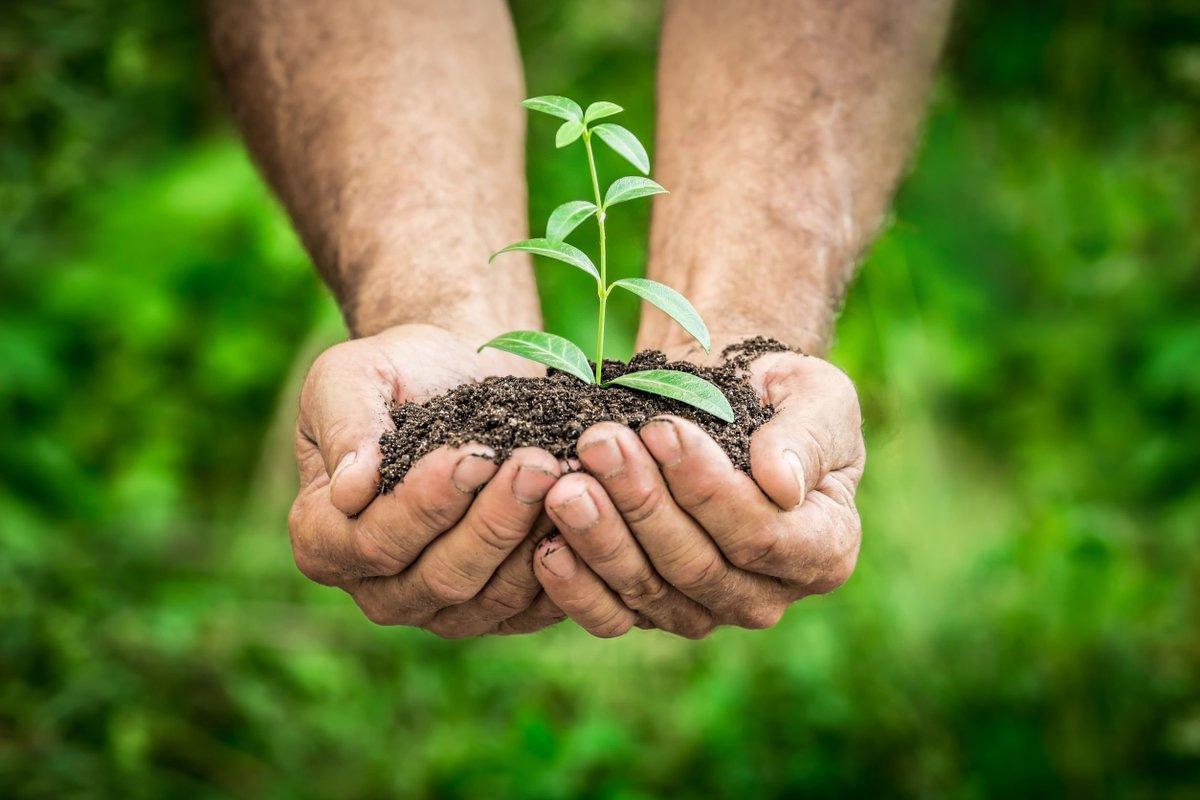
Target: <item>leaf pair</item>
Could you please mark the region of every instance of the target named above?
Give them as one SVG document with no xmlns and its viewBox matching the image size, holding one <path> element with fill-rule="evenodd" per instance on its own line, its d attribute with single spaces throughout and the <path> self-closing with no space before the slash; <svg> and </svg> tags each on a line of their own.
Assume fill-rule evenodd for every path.
<svg viewBox="0 0 1200 800">
<path fill-rule="evenodd" d="M 667 397 L 690 405 L 728 422 L 733 422 L 735 417 L 727 398 L 715 385 L 695 375 L 672 370 L 645 370 L 626 374 L 605 382 L 603 386 L 618 385 Z M 594 383 L 589 363 L 582 350 L 567 338 L 540 331 L 513 331 L 499 336 L 481 346 L 479 350 L 490 347 L 529 359 L 572 375 L 589 384 Z"/>
<path fill-rule="evenodd" d="M 583 222 L 597 212 L 597 205 L 587 201 L 569 201 L 556 208 L 548 218 L 546 238 L 552 241 L 561 242 Z M 613 205 L 651 195 L 668 193 L 666 189 L 654 181 L 647 178 L 635 177 L 626 177 L 617 180 L 609 187 L 604 200 L 604 211 Z"/>
<path fill-rule="evenodd" d="M 709 333 L 699 313 L 683 295 L 665 284 L 642 278 L 626 278 L 614 282 L 608 287 L 600 287 L 600 291 L 606 295 L 616 287 L 630 292 L 653 304 L 673 319 L 701 344 L 707 352 L 711 346 Z M 592 276 L 599 285 L 600 275 L 594 264 L 586 254 L 569 244 L 547 238 L 540 238 L 514 243 L 492 255 L 492 259 L 505 252 L 526 252 L 551 258 L 573 266 Z"/>
<path fill-rule="evenodd" d="M 590 126 L 593 121 L 619 113 L 624 109 L 607 101 L 592 102 L 585 113 L 578 104 L 568 98 L 550 95 L 531 98 L 521 102 L 524 107 L 565 120 L 556 133 L 556 147 L 561 148 L 573 143 L 589 129 L 617 153 L 629 161 L 644 174 L 648 174 L 650 167 L 648 155 L 644 147 L 633 133 L 622 126 L 611 123 Z"/>
</svg>

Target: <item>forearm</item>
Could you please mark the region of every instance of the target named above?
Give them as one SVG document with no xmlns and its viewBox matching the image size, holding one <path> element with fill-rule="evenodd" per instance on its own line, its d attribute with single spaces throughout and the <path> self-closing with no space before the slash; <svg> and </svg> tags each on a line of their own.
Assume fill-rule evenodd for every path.
<svg viewBox="0 0 1200 800">
<path fill-rule="evenodd" d="M 479 338 L 513 327 L 539 327 L 540 321 L 530 262 L 516 259 L 493 271 L 486 267 L 488 253 L 525 235 L 523 87 L 515 40 L 505 5 L 498 0 L 337 0 L 209 0 L 210 24 L 215 60 L 237 120 L 258 163 L 287 208 L 312 259 L 336 295 L 353 334 L 363 336 L 400 323 L 429 322 Z"/>
<path fill-rule="evenodd" d="M 713 328 L 715 347 L 750 334 L 770 335 L 819 355 L 827 349 L 835 314 L 858 258 L 881 222 L 915 134 L 949 12 L 949 0 L 917 0 L 901 3 L 884 0 L 755 0 L 741 4 L 715 0 L 667 0 L 660 57 L 656 178 L 673 193 L 655 201 L 648 275 L 685 292 Z M 666 317 L 651 311 L 642 324 L 638 345 L 663 347 L 681 343 Z"/>
</svg>

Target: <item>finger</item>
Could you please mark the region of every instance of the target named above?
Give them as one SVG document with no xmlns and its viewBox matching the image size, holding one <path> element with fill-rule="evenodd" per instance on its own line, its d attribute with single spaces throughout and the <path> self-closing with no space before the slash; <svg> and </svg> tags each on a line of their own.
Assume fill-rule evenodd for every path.
<svg viewBox="0 0 1200 800">
<path fill-rule="evenodd" d="M 637 613 L 623 605 L 618 598 L 590 568 L 576 557 L 561 536 L 555 535 L 542 540 L 535 552 L 534 570 L 548 598 L 565 614 L 592 635 L 602 638 L 612 638 L 628 632 L 638 621 Z"/>
<path fill-rule="evenodd" d="M 495 632 L 500 635 L 512 635 L 536 632 L 556 624 L 567 618 L 565 614 L 542 590 L 536 597 L 527 610 L 499 623 Z"/>
<path fill-rule="evenodd" d="M 782 612 L 786 599 L 784 589 L 777 580 L 746 572 L 730 565 L 712 539 L 673 499 L 658 466 L 637 435 L 626 426 L 601 422 L 590 428 L 579 438 L 578 451 L 582 463 L 597 479 L 655 569 L 670 585 L 712 611 L 719 622 L 736 624 L 745 627 L 770 627 Z M 592 563 L 579 546 L 572 544 L 577 553 Z"/>
<path fill-rule="evenodd" d="M 441 609 L 425 627 L 443 638 L 456 638 L 481 635 L 495 629 L 499 623 L 527 611 L 541 591 L 541 586 L 533 572 L 532 563 L 535 542 L 553 530 L 552 524 L 543 512 L 530 535 L 525 537 L 496 570 L 494 575 L 477 595 L 464 603 Z"/>
<path fill-rule="evenodd" d="M 310 369 L 301 392 L 298 435 L 319 450 L 326 473 L 330 478 L 330 496 L 334 506 L 349 515 L 360 513 L 376 496 L 381 455 L 379 444 L 380 435 L 392 425 L 386 404 L 393 399 L 394 387 L 368 363 L 352 341 L 332 347 L 321 354 Z"/>
<path fill-rule="evenodd" d="M 701 638 L 711 632 L 715 623 L 709 611 L 665 581 L 654 568 L 602 487 L 590 476 L 576 473 L 565 477 L 547 494 L 547 512 L 574 553 L 618 596 L 625 607 L 639 612 L 658 627 L 691 638 Z"/>
<path fill-rule="evenodd" d="M 751 478 L 735 468 L 719 445 L 695 425 L 678 417 L 655 417 L 642 428 L 639 435 L 659 466 L 676 503 L 708 532 L 727 559 L 735 565 L 752 572 L 789 578 L 797 565 L 787 561 L 784 554 L 790 557 L 793 551 L 780 543 L 781 539 L 794 535 L 790 518 L 762 493 Z"/>
<path fill-rule="evenodd" d="M 441 609 L 466 602 L 475 597 L 492 577 L 499 566 L 528 535 L 542 510 L 542 501 L 558 477 L 558 461 L 544 450 L 523 447 L 514 452 L 479 494 L 461 521 L 430 544 L 408 570 L 396 577 L 365 580 L 355 595 L 369 617 L 395 621 L 382 624 L 425 624 Z"/>
<path fill-rule="evenodd" d="M 491 449 L 475 444 L 467 444 L 460 448 L 441 447 L 421 458 L 390 494 L 380 496 L 355 519 L 359 551 L 373 555 L 372 562 L 390 565 L 390 569 L 369 573 L 378 576 L 397 575 L 412 564 L 431 542 L 456 525 L 467 513 L 480 489 L 490 481 L 499 469 Z"/>
<path fill-rule="evenodd" d="M 411 564 L 431 540 L 459 520 L 475 495 L 467 489 L 485 482 L 498 468 L 487 458 L 492 452 L 475 444 L 456 450 L 440 448 L 419 461 L 410 472 L 407 481 L 353 520 L 331 504 L 327 493 L 328 478 L 323 476 L 303 486 L 289 513 L 289 531 L 296 563 L 303 574 L 320 584 L 335 585 L 370 577 L 396 575 Z M 308 462 L 320 459 L 312 450 Z"/>
<path fill-rule="evenodd" d="M 786 510 L 799 506 L 807 493 L 829 472 L 863 462 L 864 453 L 860 407 L 852 382 L 843 372 L 825 362 L 792 354 L 778 356 L 762 383 L 765 400 L 775 406 L 775 416 L 753 434 L 750 446 L 752 473 L 756 483 L 778 506 Z"/>
<path fill-rule="evenodd" d="M 336 585 L 378 573 L 387 566 L 376 563 L 358 548 L 358 540 L 354 522 L 329 503 L 325 484 L 312 483 L 303 488 L 292 505 L 288 517 L 288 527 L 294 559 L 299 571 L 311 580 L 324 585 Z"/>
</svg>

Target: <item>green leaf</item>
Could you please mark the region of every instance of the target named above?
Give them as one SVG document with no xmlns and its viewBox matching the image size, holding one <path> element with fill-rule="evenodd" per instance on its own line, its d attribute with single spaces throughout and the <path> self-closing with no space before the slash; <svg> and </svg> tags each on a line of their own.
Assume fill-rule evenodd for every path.
<svg viewBox="0 0 1200 800">
<path fill-rule="evenodd" d="M 515 251 L 528 252 L 558 260 L 576 267 L 592 276 L 598 283 L 600 279 L 599 272 L 585 253 L 566 243 L 545 238 L 537 238 L 514 243 L 494 253 L 489 259 L 489 263 L 501 254 Z"/>
<path fill-rule="evenodd" d="M 629 161 L 644 174 L 648 174 L 650 166 L 646 150 L 634 135 L 624 127 L 610 123 L 603 123 L 592 128 L 592 132 L 596 134 L 617 153 Z"/>
<path fill-rule="evenodd" d="M 578 139 L 585 129 L 584 123 L 574 120 L 570 120 L 563 123 L 558 130 L 556 136 L 556 147 L 561 148 L 566 146 Z"/>
<path fill-rule="evenodd" d="M 616 204 L 650 195 L 668 193 L 666 189 L 656 182 L 650 179 L 641 177 L 623 177 L 614 182 L 608 189 L 604 201 L 605 209 Z"/>
<path fill-rule="evenodd" d="M 525 100 L 520 104 L 529 109 L 570 121 L 583 122 L 583 112 L 579 105 L 568 98 L 557 96 L 540 96 Z"/>
<path fill-rule="evenodd" d="M 571 201 L 561 205 L 553 211 L 548 220 L 547 227 L 547 238 L 553 241 L 561 242 L 581 223 L 596 212 L 597 208 L 593 203 L 585 201 Z"/>
<path fill-rule="evenodd" d="M 626 374 L 605 382 L 604 386 L 619 385 L 651 393 L 680 401 L 706 412 L 726 422 L 733 422 L 735 418 L 732 408 L 721 390 L 707 380 L 691 374 L 672 370 L 647 370 Z"/>
<path fill-rule="evenodd" d="M 517 355 L 572 375 L 589 384 L 594 382 L 592 371 L 586 356 L 581 349 L 568 339 L 549 333 L 537 331 L 512 331 L 496 337 L 478 348 L 477 352 L 489 347 Z"/>
<path fill-rule="evenodd" d="M 711 346 L 709 332 L 699 313 L 683 295 L 670 287 L 652 280 L 639 278 L 628 278 L 615 281 L 612 287 L 620 287 L 646 300 L 667 314 L 700 343 L 707 353 Z"/>
<path fill-rule="evenodd" d="M 598 101 L 589 105 L 584 115 L 583 120 L 585 124 L 589 124 L 595 120 L 621 113 L 624 109 L 616 104 L 605 101 Z"/>
</svg>

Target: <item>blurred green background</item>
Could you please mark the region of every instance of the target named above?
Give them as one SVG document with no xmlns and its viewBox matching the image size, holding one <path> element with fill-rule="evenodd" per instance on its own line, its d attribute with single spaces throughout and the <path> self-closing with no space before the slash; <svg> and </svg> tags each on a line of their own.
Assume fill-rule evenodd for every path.
<svg viewBox="0 0 1200 800">
<path fill-rule="evenodd" d="M 213 89 L 197 9 L 153 0 L 5 3 L 0 28 L 0 797 L 486 797 L 1033 796 L 1200 797 L 1200 8 L 1194 2 L 973 2 L 960 6 L 914 167 L 846 305 L 834 357 L 858 382 L 865 407 L 870 463 L 860 494 L 865 536 L 859 570 L 843 590 L 798 604 L 771 632 L 720 631 L 698 645 L 649 631 L 602 643 L 565 624 L 536 637 L 445 642 L 418 631 L 373 628 L 343 594 L 308 583 L 293 568 L 284 523 L 295 481 L 288 440 L 299 379 L 313 354 L 345 333 L 286 221 L 248 162 Z M 657 3 L 514 3 L 531 92 L 620 100 L 629 127 L 651 140 Z M 550 146 L 554 125 L 532 124 L 532 219 L 581 192 L 579 170 Z M 645 204 L 613 223 L 618 275 L 643 268 Z M 550 328 L 589 340 L 592 322 L 563 300 L 545 307 Z M 628 349 L 637 309 L 621 305 L 617 349 Z M 544 290 L 563 272 L 542 271 Z"/>
</svg>

